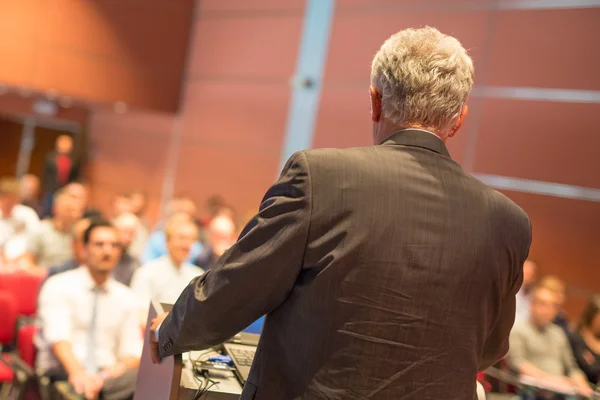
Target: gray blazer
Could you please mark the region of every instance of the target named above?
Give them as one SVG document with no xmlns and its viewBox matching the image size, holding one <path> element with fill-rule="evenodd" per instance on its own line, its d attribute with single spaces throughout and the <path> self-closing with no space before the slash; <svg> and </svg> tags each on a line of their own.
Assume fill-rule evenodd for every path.
<svg viewBox="0 0 600 400">
<path fill-rule="evenodd" d="M 257 216 L 245 227 L 238 241 L 209 272 L 189 283 L 159 331 L 160 356 L 212 347 L 233 336 L 263 314 L 267 315 L 257 354 L 241 399 L 440 399 L 475 399 L 477 373 L 503 357 L 508 349 L 508 335 L 514 321 L 515 295 L 522 283 L 522 265 L 528 255 L 532 232 L 528 217 L 514 202 L 467 174 L 450 157 L 442 140 L 429 133 L 417 130 L 398 131 L 380 146 L 346 149 L 324 149 L 299 152 L 291 157 L 277 182 L 266 193 Z"/>
</svg>

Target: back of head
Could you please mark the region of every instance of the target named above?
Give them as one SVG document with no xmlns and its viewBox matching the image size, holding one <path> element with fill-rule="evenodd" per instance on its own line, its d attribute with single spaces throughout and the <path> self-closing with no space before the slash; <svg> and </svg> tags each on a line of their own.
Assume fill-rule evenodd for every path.
<svg viewBox="0 0 600 400">
<path fill-rule="evenodd" d="M 381 96 L 382 108 L 382 117 L 394 125 L 402 128 L 417 127 L 428 129 L 444 136 L 448 136 L 461 113 L 462 109 L 473 86 L 474 67 L 471 59 L 459 41 L 453 37 L 441 33 L 435 28 L 427 27 L 420 29 L 406 29 L 391 36 L 381 47 L 372 62 L 371 79 L 372 85 Z"/>
</svg>

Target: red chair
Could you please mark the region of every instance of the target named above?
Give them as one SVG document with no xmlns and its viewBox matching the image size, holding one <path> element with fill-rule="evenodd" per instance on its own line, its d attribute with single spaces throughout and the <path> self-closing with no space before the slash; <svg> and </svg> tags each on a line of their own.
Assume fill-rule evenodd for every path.
<svg viewBox="0 0 600 400">
<path fill-rule="evenodd" d="M 0 273 L 0 290 L 4 290 L 13 294 L 16 300 L 18 309 L 18 315 L 30 317 L 35 315 L 37 310 L 37 301 L 39 290 L 43 280 L 43 277 L 24 272 L 14 272 L 10 273 Z"/>
<path fill-rule="evenodd" d="M 36 348 L 34 344 L 34 337 L 37 330 L 35 325 L 31 324 L 31 325 L 22 326 L 19 330 L 17 338 L 17 347 L 19 354 L 20 358 L 28 365 L 32 368 L 34 368 L 35 361 L 36 355 Z"/>
<path fill-rule="evenodd" d="M 15 331 L 17 316 L 17 306 L 16 301 L 12 294 L 5 291 L 0 291 L 0 347 L 8 346 L 14 344 Z M 14 374 L 10 364 L 11 360 L 10 355 L 6 353 L 2 353 L 0 356 L 0 384 L 2 384 L 2 390 L 0 393 L 0 398 L 6 398 L 11 390 L 11 384 L 14 378 Z"/>
</svg>

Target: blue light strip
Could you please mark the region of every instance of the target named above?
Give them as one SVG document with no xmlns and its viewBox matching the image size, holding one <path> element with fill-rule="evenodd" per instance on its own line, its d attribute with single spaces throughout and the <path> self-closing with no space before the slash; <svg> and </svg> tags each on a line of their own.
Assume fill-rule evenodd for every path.
<svg viewBox="0 0 600 400">
<path fill-rule="evenodd" d="M 283 144 L 280 163 L 282 167 L 292 154 L 297 151 L 312 148 L 316 120 L 319 106 L 324 69 L 327 56 L 335 0 L 307 0 L 301 39 L 294 78 L 292 80 L 292 88 L 286 129 Z"/>
</svg>

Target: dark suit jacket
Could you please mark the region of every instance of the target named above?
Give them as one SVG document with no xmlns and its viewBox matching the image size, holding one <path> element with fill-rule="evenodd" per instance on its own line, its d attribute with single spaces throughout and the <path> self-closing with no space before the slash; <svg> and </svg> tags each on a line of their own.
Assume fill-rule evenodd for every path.
<svg viewBox="0 0 600 400">
<path fill-rule="evenodd" d="M 190 283 L 159 330 L 159 352 L 164 356 L 220 344 L 263 314 L 267 315 L 257 354 L 242 399 L 469 399 L 474 399 L 476 374 L 504 356 L 508 348 L 508 336 L 514 320 L 515 295 L 522 283 L 522 264 L 527 257 L 531 240 L 530 222 L 526 214 L 510 200 L 464 172 L 450 157 L 441 139 L 419 130 L 405 130 L 392 135 L 383 145 L 342 150 L 326 149 L 295 153 L 287 163 L 278 182 L 268 190 L 257 216 L 246 226 L 239 239 L 210 271 Z"/>
<path fill-rule="evenodd" d="M 56 159 L 56 153 L 52 152 L 47 155 L 45 162 L 42 184 L 44 193 L 52 193 L 61 187 L 58 181 Z M 68 180 L 69 183 L 75 181 L 79 178 L 80 172 L 80 164 L 71 155 L 71 162 L 72 162 Z"/>
</svg>

